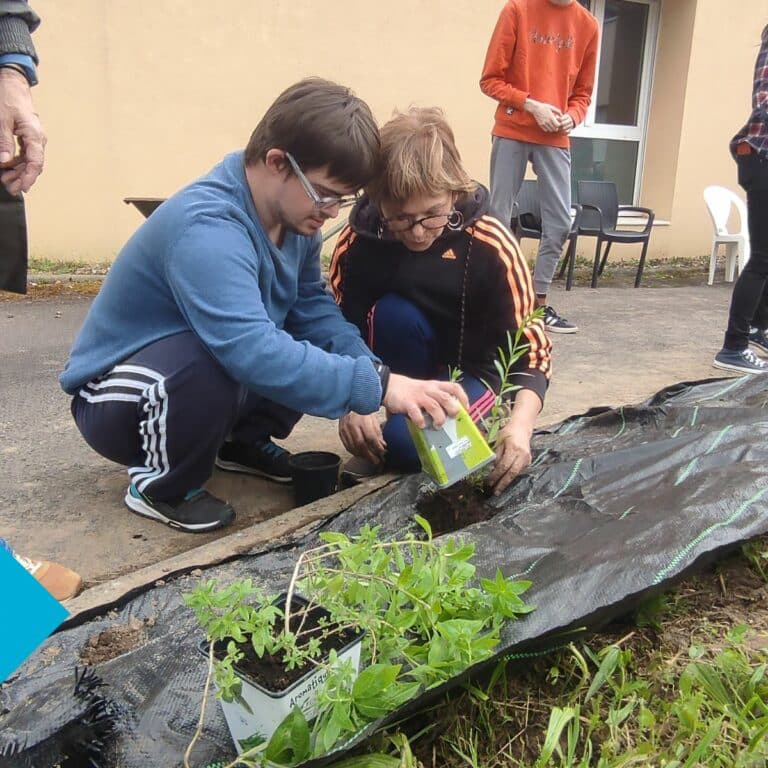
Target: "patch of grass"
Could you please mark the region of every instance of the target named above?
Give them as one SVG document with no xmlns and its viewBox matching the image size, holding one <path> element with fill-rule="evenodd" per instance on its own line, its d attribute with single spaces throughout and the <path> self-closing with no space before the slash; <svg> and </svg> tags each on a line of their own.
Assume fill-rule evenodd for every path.
<svg viewBox="0 0 768 768">
<path fill-rule="evenodd" d="M 325 274 L 328 272 L 330 265 L 332 257 L 333 252 L 332 248 L 324 247 L 322 251 L 320 256 L 321 268 L 322 273 Z"/>
<path fill-rule="evenodd" d="M 500 667 L 482 699 L 465 694 L 441 711 L 433 711 L 430 719 L 444 721 L 439 733 L 430 735 L 431 743 L 416 746 L 414 750 L 425 766 L 492 768 L 620 768 L 631 765 L 661 765 L 678 768 L 704 766 L 718 768 L 764 766 L 768 758 L 768 653 L 751 648 L 745 641 L 749 629 L 738 625 L 721 638 L 721 649 L 692 643 L 685 652 L 668 659 L 645 635 L 633 633 L 596 651 L 590 645 L 572 646 L 524 671 L 513 666 Z"/>
<path fill-rule="evenodd" d="M 668 594 L 664 593 L 660 593 L 644 601 L 637 610 L 635 618 L 638 627 L 642 628 L 647 627 L 657 630 L 661 630 L 664 620 L 671 614 L 675 607 L 673 602 Z"/>
<path fill-rule="evenodd" d="M 768 537 L 761 537 L 763 538 L 748 542 L 741 547 L 741 555 L 752 570 L 761 578 L 763 582 L 768 583 Z"/>
<path fill-rule="evenodd" d="M 29 273 L 57 274 L 105 274 L 108 270 L 110 266 L 110 262 L 91 263 L 77 260 L 67 260 L 61 261 L 44 258 L 33 258 L 29 260 Z"/>
<path fill-rule="evenodd" d="M 491 675 L 446 698 L 398 727 L 410 736 L 413 752 L 424 768 L 623 768 L 627 766 L 663 766 L 667 768 L 760 768 L 768 764 L 768 591 L 764 577 L 768 536 L 743 546 L 740 551 L 642 606 L 637 617 L 645 626 L 612 625 L 584 642 L 537 658 L 500 664 Z"/>
<path fill-rule="evenodd" d="M 672 284 L 683 285 L 691 285 L 702 284 L 707 279 L 709 259 L 708 255 L 698 257 L 674 257 L 667 259 L 649 259 L 646 263 L 642 285 L 649 287 L 667 286 Z M 79 260 L 70 260 L 58 261 L 45 258 L 34 258 L 30 260 L 29 269 L 30 273 L 54 274 L 103 275 L 109 270 L 110 262 L 91 263 Z M 632 286 L 637 266 L 636 259 L 625 261 L 609 261 L 602 276 L 600 276 L 598 286 Z M 581 286 L 590 284 L 592 271 L 592 261 L 589 257 L 577 256 L 574 272 L 574 284 Z M 326 274 L 330 265 L 333 244 L 325 243 L 320 256 L 322 272 Z M 534 265 L 529 259 L 529 265 L 532 270 Z"/>
<path fill-rule="evenodd" d="M 698 285 L 707 281 L 709 265 L 709 256 L 698 256 L 696 257 L 673 257 L 666 259 L 647 259 L 641 285 L 647 287 L 660 287 L 672 285 Z M 637 269 L 638 257 L 622 261 L 609 258 L 604 271 L 598 280 L 598 286 L 633 286 Z M 574 268 L 574 286 L 587 286 L 591 283 L 593 259 L 585 256 L 577 256 Z M 533 264 L 529 262 L 529 266 L 533 269 Z M 564 282 L 565 277 L 559 282 Z"/>
</svg>

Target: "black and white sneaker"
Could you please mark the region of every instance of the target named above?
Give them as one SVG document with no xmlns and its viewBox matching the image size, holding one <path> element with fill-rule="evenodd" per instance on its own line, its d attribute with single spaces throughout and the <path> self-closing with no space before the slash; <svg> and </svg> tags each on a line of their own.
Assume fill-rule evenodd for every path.
<svg viewBox="0 0 768 768">
<path fill-rule="evenodd" d="M 726 370 L 731 370 L 749 374 L 763 374 L 768 373 L 768 362 L 760 358 L 751 349 L 739 350 L 730 350 L 723 348 L 715 357 L 713 363 L 714 367 Z"/>
<path fill-rule="evenodd" d="M 749 344 L 756 348 L 763 353 L 768 354 L 768 337 L 767 337 L 764 329 L 761 329 L 752 327 L 749 336 Z"/>
<path fill-rule="evenodd" d="M 264 477 L 276 482 L 285 483 L 290 483 L 292 478 L 289 463 L 291 453 L 269 440 L 256 443 L 247 443 L 234 441 L 224 443 L 220 450 L 216 459 L 216 466 L 223 470 L 250 474 Z"/>
<path fill-rule="evenodd" d="M 545 304 L 543 320 L 546 330 L 550 332 L 567 334 L 577 332 L 578 328 L 575 324 L 571 323 L 557 313 L 557 311 L 551 306 Z"/>
<path fill-rule="evenodd" d="M 134 513 L 165 523 L 171 527 L 190 532 L 205 532 L 227 526 L 235 519 L 236 514 L 232 506 L 202 489 L 191 490 L 182 500 L 171 502 L 155 501 L 140 492 L 131 483 L 125 497 L 125 503 Z"/>
</svg>

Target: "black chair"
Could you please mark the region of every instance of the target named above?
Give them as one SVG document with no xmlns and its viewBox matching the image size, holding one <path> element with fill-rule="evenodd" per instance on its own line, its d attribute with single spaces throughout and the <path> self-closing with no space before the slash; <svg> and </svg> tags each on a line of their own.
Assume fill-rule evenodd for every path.
<svg viewBox="0 0 768 768">
<path fill-rule="evenodd" d="M 540 240 L 542 235 L 542 224 L 540 204 L 538 189 L 538 182 L 533 180 L 527 180 L 522 183 L 517 202 L 516 225 L 513 220 L 512 228 L 519 241 L 526 237 Z M 581 205 L 573 205 L 574 215 L 568 237 L 568 246 L 557 278 L 562 278 L 567 266 L 566 291 L 572 290 L 576 248 L 581 212 Z"/>
<path fill-rule="evenodd" d="M 583 207 L 579 229 L 579 235 L 596 237 L 597 241 L 593 269 L 591 287 L 596 288 L 598 278 L 603 272 L 611 247 L 613 243 L 642 243 L 642 249 L 634 286 L 639 287 L 642 277 L 651 232 L 655 216 L 651 209 L 642 207 L 619 205 L 617 188 L 615 182 L 593 181 L 578 181 L 577 188 L 578 203 Z M 635 213 L 647 216 L 647 220 L 643 230 L 617 230 L 618 215 L 625 212 Z M 602 243 L 607 243 L 605 250 L 601 257 Z"/>
</svg>

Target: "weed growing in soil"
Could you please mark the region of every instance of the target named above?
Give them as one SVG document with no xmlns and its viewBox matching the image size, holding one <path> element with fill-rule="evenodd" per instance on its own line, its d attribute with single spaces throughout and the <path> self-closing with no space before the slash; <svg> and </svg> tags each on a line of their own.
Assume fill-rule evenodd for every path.
<svg viewBox="0 0 768 768">
<path fill-rule="evenodd" d="M 451 697 L 401 728 L 417 735 L 412 738 L 413 752 L 425 768 L 617 768 L 628 766 L 663 766 L 667 768 L 760 768 L 768 764 L 768 617 L 766 584 L 746 553 L 724 560 L 712 571 L 690 579 L 648 608 L 654 619 L 643 628 L 612 635 L 610 630 L 582 645 L 499 666 L 490 678 L 460 695 Z M 749 555 L 768 554 L 768 537 L 749 544 Z"/>
<path fill-rule="evenodd" d="M 571 647 L 522 671 L 519 665 L 498 668 L 482 697 L 467 695 L 463 710 L 471 703 L 472 716 L 459 716 L 459 707 L 431 713 L 432 721 L 443 720 L 440 734 L 431 734 L 432 742 L 416 746 L 415 751 L 426 765 L 496 768 L 621 768 L 625 766 L 664 766 L 668 768 L 759 768 L 768 762 L 768 653 L 750 649 L 744 642 L 749 630 L 739 625 L 722 638 L 723 646 L 715 651 L 694 643 L 678 658 L 666 661 L 646 647 L 638 652 L 624 645 L 634 633 L 595 652 L 588 646 Z"/>
</svg>

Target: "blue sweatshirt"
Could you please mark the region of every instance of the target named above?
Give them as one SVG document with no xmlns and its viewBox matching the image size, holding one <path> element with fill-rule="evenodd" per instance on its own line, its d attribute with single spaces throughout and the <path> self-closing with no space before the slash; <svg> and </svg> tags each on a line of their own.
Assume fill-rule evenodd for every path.
<svg viewBox="0 0 768 768">
<path fill-rule="evenodd" d="M 246 180 L 242 152 L 230 154 L 208 174 L 177 193 L 159 207 L 126 244 L 115 261 L 81 328 L 60 381 L 64 391 L 74 395 L 83 384 L 107 371 L 150 343 L 191 329 L 232 378 L 258 394 L 300 412 L 334 419 L 352 410 L 364 414 L 378 410 L 381 400 L 381 383 L 373 365 L 374 357 L 365 345 L 356 327 L 345 321 L 332 298 L 325 292 L 320 270 L 321 236 L 307 237 L 287 231 L 281 249 L 275 246 L 262 228 Z"/>
</svg>

